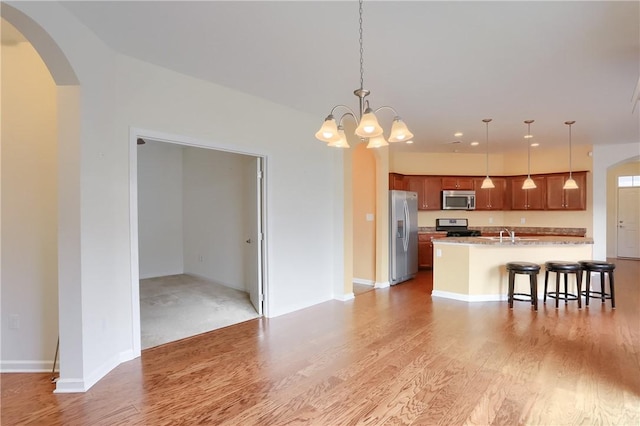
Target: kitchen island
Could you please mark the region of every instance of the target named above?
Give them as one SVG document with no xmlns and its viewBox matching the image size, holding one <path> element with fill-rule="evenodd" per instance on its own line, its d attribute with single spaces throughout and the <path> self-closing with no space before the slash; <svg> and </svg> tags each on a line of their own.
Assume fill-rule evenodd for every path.
<svg viewBox="0 0 640 426">
<path fill-rule="evenodd" d="M 538 277 L 538 287 L 541 296 L 544 288 L 544 262 L 552 260 L 575 261 L 592 258 L 593 239 L 584 237 L 558 236 L 536 236 L 516 237 L 513 241 L 506 235 L 501 241 L 499 237 L 458 237 L 437 239 L 433 240 L 434 257 L 433 274 L 433 289 L 432 296 L 461 300 L 469 302 L 507 300 L 508 284 L 508 274 L 505 267 L 506 263 L 514 261 L 525 261 L 541 264 L 541 271 Z M 522 291 L 528 293 L 528 277 L 516 276 L 516 292 Z M 577 291 L 570 277 L 569 290 Z M 555 287 L 555 274 L 552 274 L 553 282 Z"/>
</svg>

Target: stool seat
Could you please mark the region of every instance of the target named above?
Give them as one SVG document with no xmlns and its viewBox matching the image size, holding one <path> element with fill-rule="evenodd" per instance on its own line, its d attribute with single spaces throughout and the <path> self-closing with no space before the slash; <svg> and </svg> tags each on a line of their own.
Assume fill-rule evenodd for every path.
<svg viewBox="0 0 640 426">
<path fill-rule="evenodd" d="M 541 268 L 538 264 L 529 262 L 517 261 L 506 263 L 506 269 L 509 273 L 509 279 L 508 300 L 509 308 L 513 308 L 513 300 L 530 302 L 536 311 L 538 310 L 537 285 L 537 276 Z M 516 274 L 520 274 L 529 275 L 530 293 L 519 293 L 515 292 L 515 278 Z"/>
<path fill-rule="evenodd" d="M 546 261 L 545 264 L 545 268 L 550 271 L 563 271 L 572 272 L 580 270 L 582 268 L 580 264 L 575 262 L 557 261 Z"/>
<path fill-rule="evenodd" d="M 545 276 L 544 295 L 543 302 L 546 302 L 547 295 L 548 296 L 555 299 L 555 308 L 558 309 L 559 299 L 563 299 L 566 305 L 569 300 L 577 300 L 579 310 L 582 306 L 581 301 L 581 285 L 583 268 L 580 263 L 576 262 L 560 261 L 547 261 L 545 264 Z M 568 293 L 568 274 L 575 274 L 576 279 L 577 291 L 576 293 Z M 556 288 L 554 292 L 547 292 L 549 273 L 551 272 L 556 273 Z M 560 276 L 564 275 L 564 291 L 560 292 Z"/>
<path fill-rule="evenodd" d="M 615 264 L 603 261 L 591 260 L 583 260 L 578 262 L 584 270 L 587 270 L 597 272 L 613 271 L 615 268 Z"/>
<path fill-rule="evenodd" d="M 528 262 L 509 262 L 505 265 L 507 270 L 511 270 L 523 272 L 539 272 L 541 268 L 540 265 L 534 263 Z"/>
<path fill-rule="evenodd" d="M 612 309 L 615 309 L 615 298 L 614 275 L 615 264 L 609 262 L 596 260 L 582 260 L 578 262 L 581 266 L 583 272 L 586 272 L 586 288 L 581 294 L 585 296 L 586 305 L 589 306 L 589 302 L 590 298 L 600 298 L 602 303 L 605 303 L 606 299 L 610 299 L 611 301 Z M 591 290 L 591 273 L 598 273 L 600 276 L 600 291 Z M 606 292 L 605 285 L 605 275 L 608 275 L 609 289 L 609 293 Z"/>
</svg>

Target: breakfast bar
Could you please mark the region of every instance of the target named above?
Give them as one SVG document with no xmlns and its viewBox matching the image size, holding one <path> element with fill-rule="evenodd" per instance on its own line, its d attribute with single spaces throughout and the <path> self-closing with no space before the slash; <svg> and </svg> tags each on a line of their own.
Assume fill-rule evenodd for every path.
<svg viewBox="0 0 640 426">
<path fill-rule="evenodd" d="M 458 237 L 437 239 L 433 240 L 434 259 L 433 272 L 433 289 L 432 296 L 460 300 L 469 302 L 506 300 L 508 291 L 508 273 L 505 266 L 507 262 L 520 261 L 532 262 L 543 265 L 548 260 L 575 261 L 592 258 L 593 239 L 585 237 L 559 236 L 488 237 L 478 237 Z M 538 293 L 542 292 L 544 280 L 544 266 L 538 280 Z M 516 282 L 516 287 L 521 286 L 525 288 L 529 283 Z M 576 283 L 569 283 L 575 287 Z"/>
</svg>

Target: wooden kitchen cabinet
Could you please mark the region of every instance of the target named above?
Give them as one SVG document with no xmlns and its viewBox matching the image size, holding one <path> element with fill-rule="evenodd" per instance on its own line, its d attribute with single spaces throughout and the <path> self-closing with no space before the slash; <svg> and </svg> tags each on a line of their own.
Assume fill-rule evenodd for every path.
<svg viewBox="0 0 640 426">
<path fill-rule="evenodd" d="M 492 177 L 495 188 L 487 189 L 482 189 L 481 186 L 485 178 L 473 178 L 473 188 L 476 194 L 476 210 L 505 210 L 505 195 L 507 179 L 502 177 Z"/>
<path fill-rule="evenodd" d="M 439 177 L 423 176 L 405 176 L 406 185 L 407 191 L 413 191 L 418 193 L 418 210 L 440 210 L 441 181 Z"/>
<path fill-rule="evenodd" d="M 440 233 L 419 233 L 418 236 L 418 265 L 420 269 L 431 269 L 433 266 L 433 238 L 444 238 L 446 234 Z"/>
<path fill-rule="evenodd" d="M 433 246 L 430 234 L 418 234 L 418 267 L 421 269 L 432 268 L 433 262 Z"/>
<path fill-rule="evenodd" d="M 536 188 L 524 190 L 522 186 L 527 176 L 519 176 L 511 177 L 509 181 L 511 200 L 511 210 L 544 210 L 545 208 L 546 180 L 544 176 L 533 176 L 532 178 L 536 185 Z"/>
<path fill-rule="evenodd" d="M 474 190 L 473 177 L 446 176 L 441 178 L 441 190 Z"/>
<path fill-rule="evenodd" d="M 565 190 L 563 187 L 565 182 L 569 177 L 568 173 L 549 175 L 546 176 L 546 208 L 549 210 L 586 210 L 586 172 L 575 172 L 572 176 L 578 185 L 578 189 Z"/>
<path fill-rule="evenodd" d="M 406 178 L 404 175 L 395 173 L 389 173 L 389 189 L 392 190 L 407 190 L 406 182 Z"/>
</svg>

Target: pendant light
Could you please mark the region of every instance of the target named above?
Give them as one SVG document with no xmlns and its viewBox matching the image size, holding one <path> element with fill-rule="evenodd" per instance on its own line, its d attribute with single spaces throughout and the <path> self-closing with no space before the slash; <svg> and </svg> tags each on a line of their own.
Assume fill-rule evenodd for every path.
<svg viewBox="0 0 640 426">
<path fill-rule="evenodd" d="M 522 189 L 533 189 L 537 187 L 537 186 L 533 180 L 530 175 L 530 151 L 531 143 L 530 139 L 533 137 L 530 131 L 530 125 L 536 120 L 525 120 L 524 123 L 527 124 L 527 133 L 524 138 L 527 139 L 528 157 L 528 174 L 523 184 Z"/>
<path fill-rule="evenodd" d="M 481 185 L 481 189 L 487 189 L 496 188 L 492 180 L 489 176 L 489 132 L 488 127 L 489 129 L 489 124 L 493 119 L 484 119 L 482 120 L 486 125 L 486 176 Z"/>
<path fill-rule="evenodd" d="M 564 184 L 563 189 L 578 189 L 577 183 L 572 177 L 572 155 L 571 132 L 571 127 L 576 121 L 566 121 L 564 124 L 569 126 L 569 178 Z"/>
<path fill-rule="evenodd" d="M 374 110 L 369 106 L 369 102 L 364 98 L 370 94 L 369 90 L 364 89 L 363 42 L 363 0 L 359 0 L 359 35 L 360 57 L 360 88 L 353 92 L 359 99 L 359 110 L 357 114 L 346 105 L 337 105 L 333 107 L 320 129 L 315 135 L 317 139 L 328 143 L 328 146 L 345 148 L 349 147 L 343 128 L 342 122 L 345 117 L 350 116 L 356 121 L 355 134 L 363 141 L 369 141 L 367 148 L 378 148 L 396 142 L 412 143 L 413 134 L 408 129 L 406 125 L 398 115 L 395 109 L 389 106 L 382 106 Z M 390 109 L 394 115 L 391 129 L 388 140 L 383 137 L 383 129 L 379 124 L 375 113 L 383 109 Z M 340 107 L 346 110 L 337 123 L 334 115 L 334 111 Z"/>
</svg>

